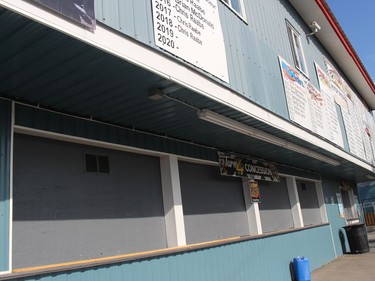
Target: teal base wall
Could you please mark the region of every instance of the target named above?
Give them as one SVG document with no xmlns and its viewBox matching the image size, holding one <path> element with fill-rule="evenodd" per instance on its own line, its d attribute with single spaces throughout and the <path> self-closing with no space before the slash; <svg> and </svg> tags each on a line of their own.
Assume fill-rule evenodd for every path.
<svg viewBox="0 0 375 281">
<path fill-rule="evenodd" d="M 10 173 L 11 137 L 12 103 L 9 101 L 0 99 L 0 272 L 9 271 L 9 249 L 10 239 L 9 235 L 10 225 Z"/>
<path fill-rule="evenodd" d="M 324 178 L 322 182 L 324 195 L 325 199 L 327 215 L 331 226 L 332 234 L 332 239 L 333 239 L 337 255 L 340 256 L 344 254 L 345 249 L 349 252 L 349 247 L 346 236 L 345 231 L 343 227 L 346 225 L 346 221 L 344 218 L 340 218 L 340 216 L 338 204 L 336 194 L 340 192 L 340 187 L 339 189 L 340 184 L 338 180 L 328 178 Z M 344 240 L 343 242 L 340 238 L 340 233 L 342 233 Z"/>
<path fill-rule="evenodd" d="M 268 281 L 272 280 L 291 281 L 290 264 L 294 257 L 305 256 L 309 259 L 311 271 L 335 259 L 335 255 L 331 237 L 329 224 L 319 227 L 283 234 L 209 248 L 131 262 L 85 269 L 69 272 L 65 272 L 14 279 L 15 280 L 37 280 L 41 281 L 60 280 L 68 281 L 73 280 L 128 280 L 147 281 L 151 280 L 170 281 L 186 281 L 191 280 L 198 281 L 202 280 L 209 281 L 252 281 Z"/>
</svg>

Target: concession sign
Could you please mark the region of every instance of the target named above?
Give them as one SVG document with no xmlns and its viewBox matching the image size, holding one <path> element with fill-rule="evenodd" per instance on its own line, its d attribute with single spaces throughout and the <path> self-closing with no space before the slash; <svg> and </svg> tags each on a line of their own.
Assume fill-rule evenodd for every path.
<svg viewBox="0 0 375 281">
<path fill-rule="evenodd" d="M 222 152 L 218 152 L 218 156 L 221 175 L 238 177 L 247 178 L 255 180 L 263 180 L 268 181 L 279 182 L 280 180 L 277 169 L 274 164 L 246 157 L 231 153 Z"/>
</svg>

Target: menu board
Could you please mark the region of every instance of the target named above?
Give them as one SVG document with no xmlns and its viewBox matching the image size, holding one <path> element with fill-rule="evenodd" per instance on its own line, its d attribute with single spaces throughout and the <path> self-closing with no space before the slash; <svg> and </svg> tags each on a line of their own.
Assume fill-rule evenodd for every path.
<svg viewBox="0 0 375 281">
<path fill-rule="evenodd" d="M 367 112 L 364 115 L 364 119 L 363 121 L 364 125 L 364 129 L 365 133 L 363 139 L 364 147 L 366 158 L 368 162 L 373 162 L 375 159 L 374 151 L 372 146 L 371 139 L 371 131 L 372 131 L 369 125 L 369 122 L 371 122 L 371 118 L 373 120 L 371 113 Z"/>
<path fill-rule="evenodd" d="M 340 127 L 334 98 L 331 92 L 329 77 L 317 65 L 317 71 L 321 90 L 318 89 L 301 74 L 284 60 L 279 57 L 280 65 L 282 73 L 286 98 L 287 102 L 289 115 L 291 120 L 319 135 L 329 140 L 342 147 L 343 147 L 343 140 Z"/>
<path fill-rule="evenodd" d="M 290 119 L 295 122 L 304 127 L 312 130 L 312 126 L 310 108 L 310 103 L 309 98 L 305 84 L 304 78 L 297 70 L 292 67 L 283 59 L 279 56 L 280 65 L 282 73 L 285 91 L 289 114 Z"/>
<path fill-rule="evenodd" d="M 349 146 L 349 150 L 351 153 L 368 162 L 374 163 L 374 151 L 372 145 L 375 127 L 373 126 L 374 120 L 373 116 L 369 113 L 367 108 L 365 105 L 341 76 L 335 67 L 331 64 L 327 58 L 325 58 L 325 63 L 329 74 L 332 91 L 335 97 L 335 101 L 340 105 L 341 109 L 347 138 Z"/>
<path fill-rule="evenodd" d="M 312 126 L 312 131 L 320 135 L 324 136 L 328 135 L 328 129 L 326 120 L 325 111 L 323 110 L 324 106 L 323 96 L 319 90 L 313 86 L 310 82 L 306 81 L 305 83 L 308 95 L 309 104 Z"/>
<path fill-rule="evenodd" d="M 327 139 L 340 146 L 343 147 L 343 139 L 336 108 L 335 100 L 332 93 L 331 89 L 329 76 L 326 74 L 318 64 L 315 64 L 316 73 L 317 73 L 320 90 L 323 96 L 324 104 L 323 114 L 328 128 L 324 135 Z"/>
<path fill-rule="evenodd" d="M 153 19 L 154 37 L 156 45 L 166 51 L 217 77 L 228 83 L 229 79 L 223 35 L 220 21 L 217 0 L 152 0 Z"/>
<path fill-rule="evenodd" d="M 375 130 L 375 122 L 373 122 L 374 118 L 373 113 L 367 112 L 366 112 L 367 114 L 366 115 L 367 125 L 365 130 L 367 135 L 368 141 L 369 139 L 370 145 L 369 150 L 371 150 L 371 152 L 375 152 L 375 134 L 374 136 Z M 375 166 L 375 159 L 373 156 L 372 161 Z M 371 154 L 371 158 L 372 156 L 374 154 Z"/>
<path fill-rule="evenodd" d="M 315 66 L 319 84 L 319 90 L 296 69 L 289 65 L 286 61 L 279 57 L 280 66 L 283 79 L 286 98 L 290 120 L 344 148 L 344 139 L 346 139 L 348 144 L 350 153 L 370 163 L 374 163 L 374 153 L 375 143 L 374 139 L 375 131 L 375 124 L 374 117 L 368 111 L 365 105 L 341 76 L 337 70 L 326 60 L 326 64 L 327 74 L 317 63 Z M 344 131 L 341 130 L 338 113 L 341 115 L 344 124 Z M 338 112 L 337 108 L 341 108 Z"/>
</svg>

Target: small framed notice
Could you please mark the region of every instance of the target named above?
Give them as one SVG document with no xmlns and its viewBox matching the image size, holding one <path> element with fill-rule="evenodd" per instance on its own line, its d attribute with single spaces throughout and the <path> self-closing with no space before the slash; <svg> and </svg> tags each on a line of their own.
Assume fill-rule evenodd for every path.
<svg viewBox="0 0 375 281">
<path fill-rule="evenodd" d="M 258 182 L 253 180 L 249 180 L 248 183 L 249 184 L 250 196 L 253 203 L 260 203 L 261 201 L 259 187 Z"/>
</svg>

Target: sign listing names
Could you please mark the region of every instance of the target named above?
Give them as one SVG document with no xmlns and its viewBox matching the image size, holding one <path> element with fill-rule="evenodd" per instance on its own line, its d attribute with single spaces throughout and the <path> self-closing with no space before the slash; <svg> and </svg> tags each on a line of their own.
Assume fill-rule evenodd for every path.
<svg viewBox="0 0 375 281">
<path fill-rule="evenodd" d="M 326 126 L 327 124 L 326 133 L 322 135 L 334 143 L 342 147 L 344 146 L 343 141 L 341 129 L 339 123 L 338 117 L 336 109 L 335 100 L 331 90 L 330 78 L 322 69 L 318 64 L 315 64 L 316 73 L 317 73 L 320 90 L 323 96 L 324 104 L 323 112 Z"/>
<path fill-rule="evenodd" d="M 228 68 L 223 35 L 220 22 L 217 0 L 152 0 L 152 7 L 153 13 L 155 42 L 157 46 L 219 78 L 225 82 L 229 82 Z"/>
<path fill-rule="evenodd" d="M 308 129 L 312 130 L 310 107 L 308 96 L 306 92 L 305 82 L 301 75 L 297 70 L 292 67 L 283 59 L 279 56 L 280 65 L 283 77 L 285 91 L 289 114 L 291 120 Z"/>
<path fill-rule="evenodd" d="M 342 147 L 343 147 L 343 140 L 335 104 L 335 98 L 331 89 L 332 84 L 328 75 L 324 73 L 320 67 L 316 64 L 316 69 L 318 76 L 318 80 L 320 85 L 320 89 L 318 89 L 293 67 L 289 65 L 286 61 L 279 57 L 280 65 L 282 73 L 288 109 L 291 120 Z"/>
<path fill-rule="evenodd" d="M 217 0 L 152 0 L 153 15 L 154 33 L 155 42 L 157 46 L 190 63 L 208 72 L 226 82 L 229 82 L 225 48 L 217 4 Z"/>
</svg>

